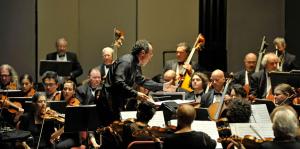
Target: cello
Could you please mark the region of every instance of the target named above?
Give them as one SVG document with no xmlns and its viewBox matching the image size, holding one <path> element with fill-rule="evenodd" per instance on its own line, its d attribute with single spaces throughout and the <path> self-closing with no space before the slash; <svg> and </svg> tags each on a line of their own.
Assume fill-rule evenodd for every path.
<svg viewBox="0 0 300 149">
<path fill-rule="evenodd" d="M 193 91 L 191 87 L 190 88 L 190 84 L 191 76 L 186 72 L 188 71 L 184 68 L 180 73 L 180 79 L 178 80 L 178 84 L 181 88 L 190 92 Z M 204 45 L 205 41 L 205 39 L 203 35 L 201 34 L 199 34 L 196 40 L 190 53 L 188 57 L 184 63 L 185 64 L 190 64 L 191 61 L 194 54 L 196 50 L 200 50 L 201 52 L 202 48 L 200 48 Z"/>
<path fill-rule="evenodd" d="M 229 77 L 230 78 L 227 78 L 225 87 L 222 93 L 221 100 L 218 102 L 216 102 L 210 105 L 208 109 L 208 113 L 211 120 L 217 121 L 220 117 L 222 113 L 222 112 L 225 108 L 224 104 L 225 102 L 224 103 L 224 98 L 227 92 L 229 85 L 233 79 L 232 74 L 232 72 Z"/>
</svg>

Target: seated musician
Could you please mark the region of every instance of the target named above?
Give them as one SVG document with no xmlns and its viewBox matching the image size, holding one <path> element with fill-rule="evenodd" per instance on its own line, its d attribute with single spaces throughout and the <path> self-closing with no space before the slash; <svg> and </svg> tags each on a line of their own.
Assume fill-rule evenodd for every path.
<svg viewBox="0 0 300 149">
<path fill-rule="evenodd" d="M 296 93 L 293 87 L 292 87 L 288 84 L 283 83 L 278 85 L 277 85 L 274 90 L 275 104 L 278 105 L 290 105 L 292 106 L 294 104 L 298 104 L 298 100 L 296 98 L 294 101 L 294 97 Z"/>
<path fill-rule="evenodd" d="M 24 74 L 20 76 L 20 80 L 19 81 L 21 89 L 22 92 L 24 97 L 32 97 L 36 92 L 36 90 L 34 88 L 34 84 L 32 76 L 28 74 Z"/>
<path fill-rule="evenodd" d="M 231 101 L 227 106 L 226 115 L 227 118 L 229 123 L 248 123 L 250 121 L 251 111 L 251 105 L 250 101 L 247 100 L 243 98 L 236 98 L 236 99 Z"/>
<path fill-rule="evenodd" d="M 52 71 L 48 71 L 44 73 L 42 80 L 43 85 L 45 90 L 46 96 L 47 101 L 59 101 L 61 98 L 61 92 L 57 90 L 59 86 L 57 73 Z"/>
<path fill-rule="evenodd" d="M 247 94 L 245 89 L 242 85 L 238 84 L 233 84 L 229 87 L 228 92 L 229 90 L 229 95 L 225 95 L 224 99 L 225 101 L 225 103 L 227 103 L 231 101 L 232 99 L 241 98 L 245 99 L 247 98 Z"/>
<path fill-rule="evenodd" d="M 150 136 L 144 136 L 143 134 L 139 135 L 140 134 L 135 135 L 136 132 L 140 130 L 147 130 L 148 126 L 149 127 L 148 123 L 152 118 L 154 115 L 156 111 L 155 109 L 155 105 L 153 103 L 146 101 L 144 102 L 140 102 L 142 103 L 138 104 L 136 118 L 137 118 L 135 122 L 126 124 L 123 129 L 123 133 L 124 147 L 126 148 L 130 142 L 137 140 L 150 140 L 153 138 Z"/>
<path fill-rule="evenodd" d="M 56 147 L 54 148 L 61 149 L 74 147 L 78 147 L 81 146 L 80 139 L 80 134 L 79 132 L 76 132 L 72 133 L 63 133 L 60 138 L 60 141 L 53 145 Z M 63 84 L 63 89 L 62 94 L 63 99 L 61 99 L 66 101 L 68 106 L 78 106 L 80 105 L 80 101 L 75 97 L 75 93 L 76 85 L 73 81 L 69 80 Z"/>
<path fill-rule="evenodd" d="M 189 54 L 190 50 L 190 49 L 189 45 L 185 42 L 180 42 L 182 43 L 177 44 L 176 55 L 176 59 L 167 61 L 164 67 L 164 72 L 166 72 L 168 70 L 172 70 L 176 72 L 176 78 L 177 80 L 180 76 L 181 71 L 185 68 L 190 76 L 197 68 L 197 64 L 194 62 L 190 62 L 193 64 L 184 64 Z"/>
<path fill-rule="evenodd" d="M 88 73 L 88 81 L 83 83 L 83 84 L 76 89 L 76 96 L 80 101 L 83 104 L 81 105 L 86 105 L 95 104 L 95 94 L 97 94 L 96 92 L 101 90 L 101 73 L 99 68 L 97 67 L 90 69 Z"/>
<path fill-rule="evenodd" d="M 271 119 L 273 123 L 273 128 L 275 139 L 272 140 L 274 141 L 269 141 L 265 142 L 261 145 L 261 149 L 299 149 L 300 147 L 300 142 L 296 141 L 296 137 L 297 133 L 299 130 L 299 122 L 298 117 L 296 113 L 292 107 L 288 106 L 280 106 L 276 108 L 275 108 L 271 114 Z"/>
<path fill-rule="evenodd" d="M 211 79 L 213 89 L 206 93 L 207 94 L 202 95 L 201 100 L 201 107 L 208 108 L 212 103 L 217 102 L 221 100 L 222 92 L 224 89 L 225 79 L 224 72 L 222 70 L 216 69 L 218 70 L 214 70 L 211 75 Z"/>
<path fill-rule="evenodd" d="M 255 70 L 257 61 L 257 56 L 253 53 L 248 53 L 244 58 L 244 69 L 234 74 L 233 80 L 232 83 L 235 84 L 240 84 L 248 88 L 250 87 L 250 77 Z"/>
<path fill-rule="evenodd" d="M 263 69 L 258 72 L 252 74 L 250 78 L 250 95 L 251 95 L 259 99 L 267 98 L 268 97 L 272 97 L 269 95 L 272 95 L 271 81 L 269 76 L 268 73 L 272 71 L 277 71 L 277 66 L 279 62 L 279 58 L 273 53 L 268 53 L 264 55 L 264 56 L 261 63 L 263 67 Z"/>
<path fill-rule="evenodd" d="M 21 116 L 20 120 L 17 125 L 17 129 L 23 130 L 30 131 L 33 137 L 34 141 L 33 140 L 34 144 L 30 147 L 37 148 L 38 143 L 40 148 L 49 148 L 52 146 L 50 142 L 50 137 L 53 132 L 54 132 L 54 121 L 50 120 L 43 120 L 44 111 L 46 110 L 46 95 L 36 93 L 32 98 L 32 109 Z"/>
<path fill-rule="evenodd" d="M 194 100 L 200 103 L 201 99 L 201 97 L 204 93 L 208 82 L 208 79 L 206 75 L 200 72 L 196 72 L 191 76 L 190 85 L 193 90 L 192 92 L 187 92 L 186 94 L 186 98 L 184 99 L 189 100 Z"/>
<path fill-rule="evenodd" d="M 18 76 L 15 70 L 11 66 L 7 64 L 4 64 L 0 66 L 0 89 L 7 90 L 16 90 L 17 88 L 18 80 Z"/>
<path fill-rule="evenodd" d="M 177 120 L 178 118 L 177 125 L 177 131 L 173 134 L 169 136 L 164 139 L 163 147 L 164 149 L 183 148 L 196 149 L 200 148 L 204 148 L 208 149 L 212 148 L 214 149 L 216 146 L 216 141 L 210 138 L 206 133 L 202 132 L 198 132 L 194 131 L 191 129 L 191 125 L 196 116 L 196 112 L 194 108 L 191 105 L 185 104 L 178 106 L 177 113 Z"/>
</svg>

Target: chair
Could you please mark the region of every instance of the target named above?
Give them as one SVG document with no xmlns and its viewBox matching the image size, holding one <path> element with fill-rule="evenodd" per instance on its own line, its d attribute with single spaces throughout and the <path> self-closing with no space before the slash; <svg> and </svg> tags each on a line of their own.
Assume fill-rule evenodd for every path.
<svg viewBox="0 0 300 149">
<path fill-rule="evenodd" d="M 162 143 L 162 142 L 146 141 L 134 141 L 132 142 L 128 145 L 127 149 L 159 149 Z"/>
</svg>

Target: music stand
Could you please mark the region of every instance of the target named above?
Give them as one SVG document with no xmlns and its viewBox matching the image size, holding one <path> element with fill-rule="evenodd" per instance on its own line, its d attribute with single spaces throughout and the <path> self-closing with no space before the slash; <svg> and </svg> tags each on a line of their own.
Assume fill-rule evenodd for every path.
<svg viewBox="0 0 300 149">
<path fill-rule="evenodd" d="M 266 104 L 266 106 L 268 110 L 269 114 L 275 109 L 275 104 L 271 101 L 267 99 L 255 99 L 255 102 L 252 104 Z"/>
<path fill-rule="evenodd" d="M 79 106 L 68 106 L 66 107 L 65 120 L 65 126 L 64 131 L 67 132 L 89 131 L 93 131 L 97 129 L 99 122 L 98 112 L 96 106 L 97 105 L 83 105 Z"/>
<path fill-rule="evenodd" d="M 65 114 L 67 104 L 66 101 L 47 101 L 47 103 L 50 108 L 51 109 L 52 109 L 62 114 Z"/>
<path fill-rule="evenodd" d="M 195 108 L 196 112 L 196 116 L 195 120 L 208 121 L 210 121 L 209 116 L 207 109 L 208 108 Z"/>
<path fill-rule="evenodd" d="M 72 62 L 68 61 L 64 61 L 48 60 L 40 60 L 40 75 L 42 75 L 47 71 L 52 71 L 56 72 L 59 76 L 69 76 L 71 71 L 72 71 Z"/>
<path fill-rule="evenodd" d="M 271 80 L 272 88 L 274 89 L 277 85 L 282 83 L 286 83 L 296 88 L 299 88 L 300 86 L 300 73 L 296 73 L 298 72 L 294 70 L 295 71 L 289 72 L 270 72 L 269 74 L 271 78 Z"/>
<path fill-rule="evenodd" d="M 174 100 L 185 100 L 185 92 L 158 92 L 152 93 L 151 91 L 150 95 L 153 99 L 153 100 L 157 102 L 158 101 Z"/>
<path fill-rule="evenodd" d="M 0 90 L 0 94 L 4 95 L 8 97 L 22 97 L 23 95 L 22 91 L 20 90 Z"/>
</svg>

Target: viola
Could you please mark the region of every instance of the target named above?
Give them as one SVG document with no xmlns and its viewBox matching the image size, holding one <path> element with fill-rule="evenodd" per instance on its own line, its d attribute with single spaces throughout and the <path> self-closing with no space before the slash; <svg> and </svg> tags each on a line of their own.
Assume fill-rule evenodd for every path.
<svg viewBox="0 0 300 149">
<path fill-rule="evenodd" d="M 21 103 L 17 102 L 13 102 L 9 101 L 8 97 L 3 95 L 0 95 L 1 96 L 0 99 L 0 107 L 7 108 L 10 113 L 17 113 L 18 111 L 23 110 L 22 107 Z"/>
<path fill-rule="evenodd" d="M 219 138 L 216 140 L 220 143 L 224 143 L 228 144 L 227 148 L 232 148 L 230 147 L 234 144 L 231 144 L 232 140 L 238 143 L 239 143 L 243 144 L 245 148 L 250 149 L 256 149 L 260 147 L 262 143 L 270 141 L 274 141 L 272 140 L 274 139 L 270 138 L 259 139 L 251 135 L 245 135 L 244 137 L 232 136 L 224 138 Z"/>
<path fill-rule="evenodd" d="M 80 104 L 80 103 L 79 99 L 75 98 L 72 98 L 67 101 L 69 106 L 79 106 Z"/>
<path fill-rule="evenodd" d="M 63 115 L 59 113 L 54 110 L 50 109 L 47 109 L 41 112 L 41 118 L 48 120 L 56 120 L 62 123 L 66 122 L 65 121 L 65 119 L 64 115 Z"/>
</svg>

